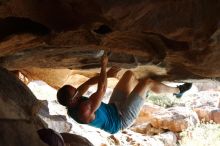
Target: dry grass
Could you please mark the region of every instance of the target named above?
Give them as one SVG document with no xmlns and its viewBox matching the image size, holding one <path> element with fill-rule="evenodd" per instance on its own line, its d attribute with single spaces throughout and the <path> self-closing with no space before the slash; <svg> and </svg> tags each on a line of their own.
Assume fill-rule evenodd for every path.
<svg viewBox="0 0 220 146">
<path fill-rule="evenodd" d="M 187 129 L 181 133 L 180 132 L 181 140 L 179 140 L 179 145 L 182 146 L 219 146 L 220 144 L 220 124 L 216 124 L 211 122 L 209 123 L 201 123 L 195 126 L 196 127 L 191 127 Z"/>
</svg>

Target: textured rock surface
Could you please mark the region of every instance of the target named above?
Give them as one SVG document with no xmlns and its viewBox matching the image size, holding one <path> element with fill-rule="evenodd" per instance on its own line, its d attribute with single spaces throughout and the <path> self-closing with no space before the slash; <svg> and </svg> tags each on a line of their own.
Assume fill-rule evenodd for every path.
<svg viewBox="0 0 220 146">
<path fill-rule="evenodd" d="M 1 42 L 0 49 L 0 65 L 13 70 L 20 70 L 26 68 L 38 67 L 43 68 L 63 68 L 86 69 L 99 67 L 99 57 L 102 53 L 101 49 L 109 49 L 113 52 L 109 55 L 110 61 L 110 65 L 119 65 L 125 68 L 134 68 L 140 65 L 145 65 L 150 64 L 166 70 L 162 77 L 172 80 L 176 79 L 199 78 L 207 78 L 211 77 L 216 78 L 220 77 L 219 44 L 220 29 L 219 24 L 220 17 L 218 14 L 220 7 L 220 1 L 215 1 L 203 0 L 167 1 L 159 0 L 155 2 L 151 0 L 146 1 L 144 0 L 118 1 L 114 0 L 110 1 L 98 0 L 91 1 L 87 0 L 83 2 L 76 0 L 56 0 L 41 1 L 35 0 L 31 1 L 25 0 L 9 0 L 0 3 L 0 38 Z M 156 71 L 151 71 L 151 75 L 155 75 Z"/>
<path fill-rule="evenodd" d="M 204 90 L 204 89 L 206 86 L 207 85 L 206 91 L 202 91 L 198 92 L 194 95 L 191 95 L 189 99 L 184 102 L 185 106 L 186 106 L 193 109 L 197 114 L 200 120 L 207 121 L 207 122 L 212 120 L 218 123 L 219 123 L 219 120 L 213 120 L 218 118 L 217 117 L 211 114 L 218 111 L 219 110 L 220 100 L 220 95 L 219 91 L 211 91 L 218 89 L 218 85 L 216 88 L 216 84 L 214 81 L 213 85 L 208 83 L 206 84 L 198 84 L 200 85 L 199 88 L 200 90 L 200 88 Z M 209 87 L 213 87 L 214 88 L 209 88 Z M 218 115 L 217 113 L 216 115 Z"/>
<path fill-rule="evenodd" d="M 208 115 L 210 115 L 210 119 L 214 122 L 218 124 L 220 124 L 220 109 L 216 110 L 210 111 L 212 112 Z"/>
<path fill-rule="evenodd" d="M 67 84 L 74 85 L 72 86 L 77 87 L 89 79 L 88 77 L 91 77 L 97 74 L 100 70 L 96 69 L 85 71 L 87 70 L 79 70 L 61 69 L 50 69 L 36 68 L 33 68 L 29 69 L 24 69 L 20 71 L 20 74 L 24 74 L 27 79 L 29 79 L 29 81 L 34 80 L 42 80 L 48 84 L 56 89 L 58 89 L 64 85 Z M 109 78 L 108 81 L 108 86 L 109 88 L 113 88 L 116 84 L 118 80 L 118 79 L 113 78 Z M 20 76 L 21 79 L 24 80 L 24 77 Z M 119 74 L 121 74 L 125 71 L 120 71 L 123 72 Z"/>
<path fill-rule="evenodd" d="M 80 146 L 78 145 L 83 146 L 93 146 L 93 144 L 87 139 L 81 136 L 75 134 L 65 133 L 61 133 L 62 136 L 66 145 L 73 146 Z"/>
<path fill-rule="evenodd" d="M 159 79 L 174 80 L 191 79 L 214 78 L 219 79 L 220 75 L 220 27 L 219 23 L 220 17 L 219 13 L 220 5 L 220 1 L 200 0 L 184 0 L 174 1 L 170 0 L 166 1 L 162 0 L 139 0 L 121 1 L 113 0 L 109 1 L 103 0 L 86 0 L 82 1 L 76 0 L 49 0 L 45 1 L 33 0 L 5 0 L 0 2 L 0 65 L 10 70 L 19 70 L 30 79 L 43 79 L 55 88 L 62 86 L 69 76 L 73 75 L 72 70 L 65 70 L 68 69 L 73 69 L 88 77 L 94 75 L 100 66 L 100 57 L 103 53 L 102 49 L 112 51 L 109 55 L 109 66 L 117 65 L 123 68 L 132 68 L 136 73 L 137 77 L 150 76 Z M 1 98 L 0 103 L 8 110 L 0 111 L 3 118 L 13 119 L 13 121 L 1 120 L 3 127 L 7 127 L 8 131 L 3 129 L 3 142 L 13 131 L 12 139 L 16 139 L 22 131 L 14 132 L 16 123 L 12 122 L 18 120 L 18 125 L 24 129 L 30 129 L 29 133 L 24 133 L 21 137 L 32 134 L 34 130 L 32 117 L 38 107 L 38 102 L 34 98 L 33 94 L 22 84 L 15 84 L 7 78 L 8 74 L 3 70 L 0 85 L 5 88 L 1 88 Z M 168 119 L 168 122 L 162 122 L 162 128 L 177 131 L 184 129 L 180 126 L 169 127 L 170 123 Z M 173 115 L 171 111 L 171 115 L 179 117 L 180 123 L 185 128 L 189 123 L 183 120 L 187 117 L 180 112 Z M 25 145 L 25 141 L 30 145 L 34 145 L 23 139 L 15 144 Z M 50 81 L 45 74 L 53 77 Z M 37 137 L 33 135 L 29 140 L 33 140 Z M 64 69 L 56 72 L 51 69 Z M 9 109 L 7 105 L 14 105 L 14 107 Z M 157 145 L 164 145 L 160 141 Z M 18 113 L 15 109 L 23 111 Z M 81 72 L 83 70 L 91 73 Z"/>
<path fill-rule="evenodd" d="M 68 122 L 67 123 L 67 119 L 65 115 L 50 115 L 48 106 L 48 102 L 44 101 L 44 106 L 39 110 L 38 115 L 42 120 L 43 121 L 46 123 L 47 123 L 47 127 L 45 128 L 49 128 L 55 130 L 55 131 L 60 133 L 63 132 L 70 132 L 71 128 L 72 128 L 72 124 Z"/>
<path fill-rule="evenodd" d="M 17 145 L 30 145 L 37 146 L 41 145 L 44 146 L 44 145 L 40 140 L 36 132 L 37 128 L 35 124 L 34 123 L 35 119 L 33 114 L 34 110 L 33 110 L 36 105 L 38 104 L 37 100 L 33 94 L 31 92 L 20 80 L 15 77 L 10 73 L 4 69 L 0 68 L 0 122 L 1 126 L 0 131 L 1 134 L 0 145 L 8 145 L 12 146 Z"/>
<path fill-rule="evenodd" d="M 219 108 L 220 100 L 220 95 L 219 91 L 201 91 L 199 92 L 198 92 L 193 95 L 192 95 L 190 99 L 187 99 L 187 101 L 185 101 L 185 104 L 187 107 L 198 108 L 208 107 L 213 108 Z"/>
<path fill-rule="evenodd" d="M 173 107 L 163 110 L 159 111 L 153 114 L 153 116 L 150 122 L 153 126 L 154 127 L 164 129 L 168 129 L 175 132 L 179 132 L 182 131 L 187 128 L 191 126 L 195 126 L 199 121 L 197 114 L 190 109 L 185 107 Z"/>
<path fill-rule="evenodd" d="M 195 108 L 194 110 L 197 114 L 200 120 L 203 121 L 207 122 L 211 122 L 211 121 L 216 123 L 219 124 L 220 124 L 220 110 L 219 108 L 207 107 L 203 107 L 201 108 Z"/>
<path fill-rule="evenodd" d="M 164 109 L 164 108 L 153 104 L 147 103 L 145 103 L 138 116 L 136 119 L 134 124 L 132 125 L 140 125 L 144 123 L 149 122 L 152 118 L 153 117 L 152 114 L 156 112 Z"/>
<path fill-rule="evenodd" d="M 118 145 L 126 146 L 128 145 L 132 145 L 137 146 L 135 145 L 142 146 L 176 146 L 177 139 L 175 134 L 173 132 L 169 132 L 163 133 L 159 135 L 151 136 L 147 136 L 143 134 L 136 133 L 129 130 L 127 130 L 123 132 L 123 136 L 122 134 L 121 137 L 117 135 L 114 135 L 114 137 L 111 136 L 111 139 L 117 139 L 113 141 L 117 141 L 120 143 L 114 143 L 114 142 L 111 144 Z"/>
<path fill-rule="evenodd" d="M 151 125 L 151 123 L 146 121 L 147 122 L 134 126 L 133 125 L 130 129 L 135 132 L 148 135 L 155 135 L 160 134 L 165 132 L 165 131 L 164 129 L 156 128 Z"/>
</svg>

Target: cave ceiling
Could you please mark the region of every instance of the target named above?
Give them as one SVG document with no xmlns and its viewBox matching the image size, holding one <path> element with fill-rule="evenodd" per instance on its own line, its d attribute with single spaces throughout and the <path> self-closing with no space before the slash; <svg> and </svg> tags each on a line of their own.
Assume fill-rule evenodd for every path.
<svg viewBox="0 0 220 146">
<path fill-rule="evenodd" d="M 72 0 L 0 0 L 0 65 L 10 70 L 27 70 L 31 68 L 88 70 L 100 67 L 100 57 L 103 53 L 103 50 L 109 50 L 109 66 L 116 65 L 126 69 L 142 67 L 154 66 L 160 69 L 165 69 L 166 71 L 163 75 L 157 78 L 164 78 L 172 80 L 214 78 L 220 78 L 220 0 L 214 0 L 155 0 Z M 152 77 L 158 73 L 152 71 Z"/>
</svg>

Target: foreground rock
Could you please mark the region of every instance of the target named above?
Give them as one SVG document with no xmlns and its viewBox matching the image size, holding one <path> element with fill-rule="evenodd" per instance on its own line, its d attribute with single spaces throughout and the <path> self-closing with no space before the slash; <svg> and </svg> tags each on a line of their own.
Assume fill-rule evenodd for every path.
<svg viewBox="0 0 220 146">
<path fill-rule="evenodd" d="M 31 92 L 20 80 L 15 77 L 10 73 L 4 69 L 0 67 L 0 123 L 1 127 L 0 130 L 1 136 L 0 141 L 0 145 L 5 146 L 11 146 L 20 145 L 27 146 L 25 145 L 40 146 L 38 145 L 44 146 L 45 144 L 41 142 L 36 132 L 37 128 L 34 122 L 35 121 L 37 120 L 34 115 L 34 109 L 38 104 L 37 100 L 33 94 Z"/>
<path fill-rule="evenodd" d="M 161 129 L 166 129 L 174 132 L 178 132 L 182 131 L 187 128 L 191 126 L 195 126 L 199 121 L 198 116 L 194 111 L 189 108 L 185 107 L 174 107 L 159 111 L 153 114 L 153 116 L 150 122 L 153 126 L 154 127 Z"/>
<path fill-rule="evenodd" d="M 131 130 L 138 133 L 144 134 L 149 136 L 151 135 L 155 135 L 160 134 L 165 132 L 165 130 L 160 128 L 156 128 L 152 126 L 150 122 L 146 122 L 144 123 L 139 125 L 133 126 L 129 129 Z"/>
<path fill-rule="evenodd" d="M 138 125 L 139 125 L 149 122 L 152 118 L 153 113 L 157 112 L 164 109 L 164 108 L 153 104 L 147 103 L 145 103 L 140 112 L 138 116 L 135 120 L 135 124 L 134 122 L 133 126 Z"/>
<path fill-rule="evenodd" d="M 55 131 L 60 133 L 63 132 L 70 132 L 72 127 L 72 124 L 68 122 L 67 123 L 67 119 L 65 115 L 50 115 L 48 106 L 48 102 L 46 101 L 40 101 L 42 102 L 44 106 L 42 106 L 38 113 L 38 115 L 43 122 L 44 120 L 44 123 L 46 123 L 45 127 L 48 128 L 55 130 Z"/>
<path fill-rule="evenodd" d="M 144 134 L 140 134 L 135 132 L 133 132 L 129 130 L 124 130 L 126 131 L 123 131 L 121 136 L 117 135 L 116 135 L 109 137 L 114 145 L 123 146 L 131 145 L 138 146 L 176 146 L 177 139 L 174 133 L 172 132 L 168 132 L 158 135 L 152 136 L 148 136 Z"/>
<path fill-rule="evenodd" d="M 61 135 L 63 138 L 66 145 L 71 146 L 94 146 L 89 140 L 84 137 L 74 134 L 66 133 L 61 133 Z"/>
<path fill-rule="evenodd" d="M 28 146 L 47 146 L 39 137 L 37 133 L 39 129 L 47 127 L 52 128 L 59 132 L 69 132 L 71 128 L 71 124 L 66 121 L 67 120 L 65 116 L 55 115 L 50 115 L 48 107 L 41 102 L 37 100 L 28 87 L 12 74 L 6 70 L 0 67 L 0 122 L 1 126 L 0 131 L 1 134 L 0 143 L 1 146 L 13 146 L 17 145 Z M 65 143 L 74 146 L 82 145 L 83 146 L 92 146 L 91 142 L 90 142 L 85 138 L 78 135 L 70 134 L 63 133 Z M 37 111 L 40 109 L 39 113 Z M 39 117 L 36 115 L 39 114 Z"/>
</svg>

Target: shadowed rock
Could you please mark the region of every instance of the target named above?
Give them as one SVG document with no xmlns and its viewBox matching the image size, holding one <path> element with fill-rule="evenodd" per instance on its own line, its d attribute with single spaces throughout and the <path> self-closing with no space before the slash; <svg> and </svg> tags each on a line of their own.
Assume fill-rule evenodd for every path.
<svg viewBox="0 0 220 146">
<path fill-rule="evenodd" d="M 8 145 L 12 146 L 17 145 L 31 145 L 35 146 L 44 145 L 40 140 L 36 133 L 37 127 L 38 126 L 34 124 L 35 119 L 32 112 L 34 112 L 34 108 L 37 104 L 37 100 L 36 99 L 29 89 L 18 79 L 11 74 L 11 73 L 6 70 L 2 68 L 0 68 L 0 122 L 1 126 L 0 131 L 1 134 L 0 145 Z"/>
<path fill-rule="evenodd" d="M 152 70 L 151 75 L 158 79 L 175 80 L 187 79 L 216 78 L 220 77 L 219 42 L 219 23 L 220 17 L 218 14 L 220 7 L 220 1 L 198 0 L 172 1 L 146 1 L 142 0 L 120 1 L 87 0 L 83 1 L 75 0 L 40 1 L 36 0 L 31 1 L 25 0 L 8 0 L 0 5 L 1 29 L 0 34 L 8 34 L 3 36 L 0 46 L 0 65 L 12 70 L 20 70 L 34 67 L 43 68 L 59 68 L 82 69 L 86 70 L 100 67 L 100 55 L 99 51 L 102 49 L 112 51 L 109 65 L 118 65 L 124 68 L 135 68 L 141 65 L 148 67 L 147 65 L 153 65 L 166 70 L 166 72 L 158 77 L 158 73 Z M 44 35 L 39 35 L 35 32 L 38 32 Z M 25 29 L 20 25 L 24 24 Z"/>
</svg>

